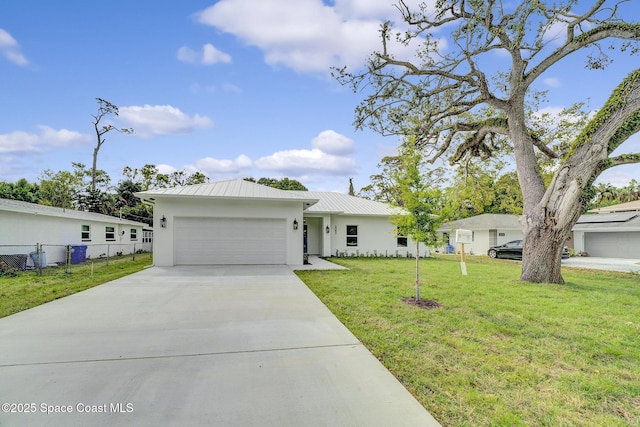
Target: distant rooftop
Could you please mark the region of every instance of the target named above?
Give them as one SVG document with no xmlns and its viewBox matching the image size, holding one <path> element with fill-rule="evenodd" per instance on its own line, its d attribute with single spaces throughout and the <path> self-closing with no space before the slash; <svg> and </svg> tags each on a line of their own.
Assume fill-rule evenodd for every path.
<svg viewBox="0 0 640 427">
<path fill-rule="evenodd" d="M 446 224 L 441 227 L 441 231 L 460 229 L 471 229 L 475 230 L 496 229 L 516 229 L 520 230 L 522 227 L 519 221 L 519 217 L 515 215 L 503 214 L 482 214 L 476 216 L 453 221 Z"/>
<path fill-rule="evenodd" d="M 601 213 L 627 212 L 630 211 L 640 211 L 640 200 L 635 201 L 604 207 L 591 210 L 588 212 Z"/>
<path fill-rule="evenodd" d="M 128 220 L 112 216 L 96 213 L 49 206 L 8 199 L 0 199 L 0 211 L 7 211 L 38 215 L 68 218 L 83 219 L 102 222 L 137 225 L 143 225 L 145 228 L 150 226 L 145 223 Z"/>
</svg>

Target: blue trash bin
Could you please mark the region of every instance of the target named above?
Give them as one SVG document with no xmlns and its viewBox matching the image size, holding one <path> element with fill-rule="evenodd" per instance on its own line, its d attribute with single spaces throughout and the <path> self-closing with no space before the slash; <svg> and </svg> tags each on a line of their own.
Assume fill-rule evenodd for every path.
<svg viewBox="0 0 640 427">
<path fill-rule="evenodd" d="M 78 264 L 82 263 L 86 261 L 86 255 L 87 245 L 72 245 L 71 248 L 71 264 Z"/>
</svg>

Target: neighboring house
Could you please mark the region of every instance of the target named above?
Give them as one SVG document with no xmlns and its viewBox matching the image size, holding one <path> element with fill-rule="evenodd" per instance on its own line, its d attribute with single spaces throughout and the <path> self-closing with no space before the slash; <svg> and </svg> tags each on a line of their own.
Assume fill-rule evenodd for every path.
<svg viewBox="0 0 640 427">
<path fill-rule="evenodd" d="M 586 253 L 590 256 L 622 258 L 640 259 L 640 200 L 592 210 L 593 214 L 585 214 L 580 217 L 573 229 L 573 246 L 577 253 Z"/>
<path fill-rule="evenodd" d="M 501 214 L 482 214 L 476 216 L 462 219 L 450 222 L 440 227 L 438 231 L 443 234 L 443 240 L 451 245 L 456 252 L 460 250 L 460 244 L 455 242 L 455 230 L 460 229 L 471 230 L 473 234 L 473 243 L 469 244 L 465 244 L 465 253 L 476 255 L 486 255 L 489 248 L 493 246 L 500 245 L 513 240 L 523 239 L 522 227 L 519 221 L 519 217 L 515 215 Z M 446 244 L 444 248 L 438 249 L 446 253 Z"/>
<path fill-rule="evenodd" d="M 277 264 L 302 265 L 305 252 L 311 255 L 328 256 L 339 254 L 372 256 L 376 255 L 403 256 L 412 251 L 410 239 L 396 236 L 395 228 L 389 220 L 395 210 L 386 204 L 337 193 L 297 191 L 285 191 L 242 180 L 233 180 L 181 187 L 144 191 L 135 195 L 154 207 L 154 265 L 161 266 L 211 264 Z"/>
<path fill-rule="evenodd" d="M 640 199 L 635 201 L 629 202 L 595 209 L 588 211 L 595 213 L 604 213 L 627 212 L 640 212 Z"/>
<path fill-rule="evenodd" d="M 43 244 L 47 263 L 65 262 L 66 256 L 66 245 L 86 246 L 86 256 L 96 258 L 110 250 L 111 256 L 118 252 L 131 253 L 134 249 L 151 250 L 151 228 L 146 224 L 100 214 L 54 207 L 0 198 L 0 253 L 4 254 L 29 253 L 35 250 L 36 244 Z"/>
<path fill-rule="evenodd" d="M 573 248 L 577 253 L 586 253 L 590 256 L 640 259 L 640 201 L 636 201 L 589 211 L 596 213 L 582 215 L 578 220 L 566 245 Z M 443 226 L 438 230 L 444 234 L 444 240 L 449 240 L 455 251 L 460 250 L 460 245 L 455 242 L 455 229 L 467 229 L 473 231 L 473 244 L 465 244 L 465 252 L 480 255 L 486 254 L 489 247 L 502 244 L 512 240 L 522 239 L 523 235 L 518 217 L 514 215 L 490 214 L 483 214 L 477 216 L 454 221 Z"/>
</svg>

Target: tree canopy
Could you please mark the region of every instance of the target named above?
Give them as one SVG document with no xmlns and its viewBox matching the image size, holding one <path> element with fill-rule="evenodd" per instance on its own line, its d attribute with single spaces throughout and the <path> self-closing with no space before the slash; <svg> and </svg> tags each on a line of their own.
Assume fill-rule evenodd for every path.
<svg viewBox="0 0 640 427">
<path fill-rule="evenodd" d="M 257 180 L 257 182 L 254 178 L 248 177 L 250 178 L 244 178 L 244 180 L 271 187 L 284 190 L 309 191 L 303 184 L 296 180 L 287 178 L 287 177 L 281 179 L 273 178 L 269 178 L 263 177 Z"/>
<path fill-rule="evenodd" d="M 444 156 L 456 164 L 475 158 L 486 159 L 506 153 L 514 158 L 524 203 L 523 215 L 524 250 L 521 280 L 563 283 L 560 268 L 562 247 L 588 198 L 585 193 L 602 171 L 618 165 L 640 162 L 640 153 L 612 155 L 619 146 L 640 129 L 640 69 L 630 69 L 630 75 L 613 90 L 609 99 L 578 133 L 534 126 L 531 109 L 539 95 L 535 84 L 548 70 L 579 52 L 586 52 L 586 68 L 603 69 L 612 61 L 602 44 L 609 41 L 610 47 L 637 56 L 640 24 L 623 21 L 624 1 L 594 0 L 590 2 L 529 0 L 513 3 L 491 0 L 441 0 L 412 7 L 402 0 L 397 5 L 404 28 L 385 22 L 381 28 L 381 50 L 373 52 L 364 70 L 337 69 L 334 76 L 357 91 L 366 91 L 364 99 L 356 109 L 356 128 L 368 127 L 384 135 L 412 136 L 431 161 Z M 547 184 L 541 158 L 551 162 L 552 178 Z M 552 41 L 549 36 L 559 26 L 565 29 L 561 36 Z"/>
<path fill-rule="evenodd" d="M 395 170 L 392 180 L 397 184 L 399 192 L 399 199 L 396 205 L 403 208 L 403 213 L 392 216 L 392 221 L 396 224 L 399 235 L 411 237 L 416 243 L 416 266 L 415 297 L 416 301 L 420 300 L 420 283 L 419 262 L 420 242 L 429 247 L 437 246 L 439 240 L 437 231 L 444 219 L 442 212 L 443 195 L 439 185 L 439 178 L 436 173 L 425 173 L 423 159 L 421 153 L 415 149 L 415 141 L 410 137 L 401 146 L 398 158 L 401 166 Z"/>
</svg>

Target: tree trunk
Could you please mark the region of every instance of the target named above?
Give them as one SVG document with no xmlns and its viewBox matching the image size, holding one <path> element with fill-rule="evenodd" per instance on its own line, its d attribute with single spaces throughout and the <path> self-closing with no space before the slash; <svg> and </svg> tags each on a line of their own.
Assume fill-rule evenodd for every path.
<svg viewBox="0 0 640 427">
<path fill-rule="evenodd" d="M 544 223 L 538 223 L 536 221 L 525 227 L 522 269 L 520 280 L 538 283 L 552 283 L 563 284 L 564 280 L 561 273 L 561 261 L 562 251 L 570 230 L 554 227 Z"/>
<path fill-rule="evenodd" d="M 97 165 L 97 160 L 99 149 L 101 145 L 100 141 L 97 146 L 94 149 L 93 153 L 93 157 L 91 173 L 91 191 L 95 193 L 96 187 Z"/>
<path fill-rule="evenodd" d="M 524 237 L 523 260 L 521 280 L 534 282 L 563 283 L 561 272 L 561 253 L 564 243 L 581 214 L 584 191 L 602 171 L 616 164 L 624 164 L 624 158 L 610 159 L 609 155 L 623 142 L 640 129 L 640 70 L 637 70 L 621 83 L 604 106 L 572 144 L 568 157 L 555 174 L 552 181 L 541 198 L 535 189 L 528 188 L 526 179 L 531 168 L 523 136 L 519 127 L 510 125 L 515 148 L 518 174 L 525 201 L 524 212 L 525 222 L 523 226 Z"/>
<path fill-rule="evenodd" d="M 561 263 L 562 249 L 582 211 L 582 201 L 583 192 L 594 176 L 598 161 L 605 156 L 606 149 L 604 144 L 593 144 L 589 150 L 580 150 L 558 170 L 541 200 L 532 208 L 525 212 L 523 228 L 524 240 L 521 280 L 539 283 L 564 283 L 561 273 Z"/>
<path fill-rule="evenodd" d="M 419 271 L 419 240 L 416 244 L 416 277 L 415 284 L 416 298 L 415 296 L 416 301 L 420 301 L 420 292 Z"/>
</svg>

